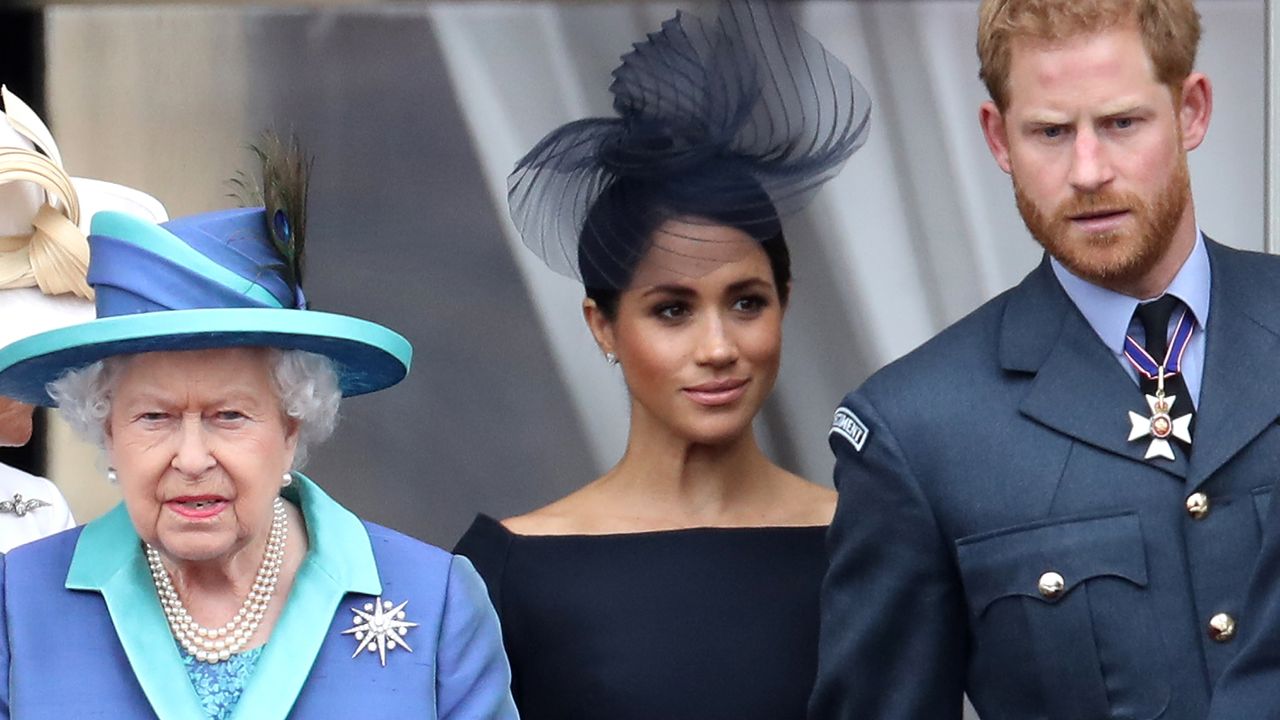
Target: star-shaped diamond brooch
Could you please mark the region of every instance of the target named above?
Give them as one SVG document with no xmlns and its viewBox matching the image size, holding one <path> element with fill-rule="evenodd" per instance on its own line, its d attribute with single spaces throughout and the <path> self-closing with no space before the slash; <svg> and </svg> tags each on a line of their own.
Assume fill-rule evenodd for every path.
<svg viewBox="0 0 1280 720">
<path fill-rule="evenodd" d="M 1130 410 L 1129 415 L 1132 425 L 1128 440 L 1133 441 L 1149 436 L 1152 438 L 1145 455 L 1144 459 L 1160 457 L 1170 460 L 1175 459 L 1169 437 L 1191 444 L 1190 426 L 1192 414 L 1187 414 L 1175 419 L 1168 414 L 1177 396 L 1145 395 L 1151 412 L 1150 418 Z"/>
<path fill-rule="evenodd" d="M 351 658 L 357 657 L 362 651 L 378 652 L 382 667 L 386 666 L 386 652 L 402 647 L 412 653 L 412 647 L 403 639 L 410 628 L 417 627 L 419 623 L 407 622 L 404 610 L 408 600 L 396 605 L 379 597 L 374 602 L 364 603 L 363 609 L 356 607 L 349 608 L 355 615 L 352 628 L 342 631 L 342 634 L 352 634 L 359 643 Z"/>
</svg>

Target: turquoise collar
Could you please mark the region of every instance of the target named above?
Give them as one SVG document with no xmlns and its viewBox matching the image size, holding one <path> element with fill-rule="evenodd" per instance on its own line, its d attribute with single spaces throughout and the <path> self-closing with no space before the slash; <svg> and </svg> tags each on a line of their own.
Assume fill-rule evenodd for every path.
<svg viewBox="0 0 1280 720">
<path fill-rule="evenodd" d="M 343 596 L 348 592 L 379 596 L 382 589 L 368 533 L 362 522 L 301 473 L 294 473 L 295 483 L 281 493 L 301 509 L 307 528 L 309 551 L 298 571 L 285 608 L 233 713 L 233 718 L 286 717 L 304 683 Z M 207 720 L 183 667 L 177 646 L 167 626 L 137 533 L 122 502 L 107 514 L 85 526 L 75 548 L 65 584 L 67 589 L 100 592 L 104 599 L 123 648 L 145 694 L 160 718 Z"/>
</svg>

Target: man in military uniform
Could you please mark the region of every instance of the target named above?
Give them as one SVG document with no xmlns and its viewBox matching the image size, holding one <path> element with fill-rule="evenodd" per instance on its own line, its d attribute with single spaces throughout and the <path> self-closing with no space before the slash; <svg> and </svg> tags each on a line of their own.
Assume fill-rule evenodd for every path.
<svg viewBox="0 0 1280 720">
<path fill-rule="evenodd" d="M 1245 593 L 1280 456 L 1280 396 L 1270 390 L 1280 373 L 1280 259 L 1231 249 L 1204 237 L 1196 223 L 1185 156 L 1205 138 L 1212 109 L 1212 84 L 1194 69 L 1200 22 L 1191 0 L 982 0 L 979 27 L 980 72 L 992 99 L 980 108 L 981 126 L 996 162 L 1011 176 L 1020 214 L 1047 256 L 1022 282 L 873 377 L 843 400 L 829 435 L 840 499 L 829 537 L 831 565 L 823 590 L 819 674 L 810 709 L 814 719 L 943 720 L 960 718 L 966 691 L 984 720 L 1203 719 L 1213 685 L 1236 651 Z"/>
</svg>

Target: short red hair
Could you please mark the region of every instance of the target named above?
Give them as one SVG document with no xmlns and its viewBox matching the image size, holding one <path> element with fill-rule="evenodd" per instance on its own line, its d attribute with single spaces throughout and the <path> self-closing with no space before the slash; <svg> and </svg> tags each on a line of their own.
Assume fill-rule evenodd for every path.
<svg viewBox="0 0 1280 720">
<path fill-rule="evenodd" d="M 1019 37 L 1051 41 L 1062 40 L 1129 24 L 1138 28 L 1158 81 L 1167 86 L 1177 95 L 1182 83 L 1193 71 L 1200 35 L 1200 18 L 1192 0 L 981 0 L 977 46 L 980 63 L 980 76 L 1001 113 L 1008 107 L 1008 79 L 1010 71 L 1012 40 Z"/>
</svg>

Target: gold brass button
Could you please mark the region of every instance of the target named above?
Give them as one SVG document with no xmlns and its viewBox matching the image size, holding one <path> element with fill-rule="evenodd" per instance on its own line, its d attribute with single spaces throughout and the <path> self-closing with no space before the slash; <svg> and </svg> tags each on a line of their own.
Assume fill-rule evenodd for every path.
<svg viewBox="0 0 1280 720">
<path fill-rule="evenodd" d="M 1040 578 L 1038 584 L 1038 590 L 1043 597 L 1050 600 L 1054 600 L 1060 597 L 1063 593 L 1065 589 L 1065 581 L 1062 575 L 1054 571 L 1050 571 L 1043 574 Z"/>
<path fill-rule="evenodd" d="M 1220 613 L 1213 616 L 1209 621 L 1209 635 L 1214 641 L 1222 643 L 1229 642 L 1235 637 L 1237 630 L 1237 624 L 1235 619 L 1231 615 L 1224 613 Z"/>
<path fill-rule="evenodd" d="M 1210 507 L 1209 497 L 1204 493 L 1200 492 L 1196 492 L 1187 497 L 1186 502 L 1186 508 L 1189 515 L 1194 519 L 1198 520 L 1203 518 L 1209 513 Z"/>
</svg>

